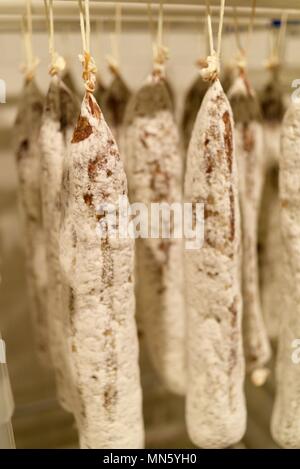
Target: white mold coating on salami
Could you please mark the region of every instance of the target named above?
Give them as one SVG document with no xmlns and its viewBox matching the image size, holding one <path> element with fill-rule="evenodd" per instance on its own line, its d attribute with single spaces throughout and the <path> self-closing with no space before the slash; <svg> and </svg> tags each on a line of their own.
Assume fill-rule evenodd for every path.
<svg viewBox="0 0 300 469">
<path fill-rule="evenodd" d="M 143 448 L 144 436 L 141 403 L 141 393 L 138 363 L 138 347 L 134 311 L 135 307 L 133 281 L 134 257 L 134 244 L 132 239 L 113 239 L 109 236 L 100 236 L 97 226 L 102 215 L 98 212 L 100 205 L 106 203 L 118 204 L 120 196 L 127 196 L 127 182 L 116 143 L 93 96 L 87 92 L 82 103 L 80 116 L 73 134 L 71 151 L 64 183 L 66 190 L 60 241 L 61 250 L 60 255 L 63 270 L 64 280 L 69 286 L 69 306 L 70 310 L 68 334 L 70 361 L 76 401 L 75 414 L 82 448 Z"/>
<path fill-rule="evenodd" d="M 266 329 L 270 339 L 277 340 L 282 307 L 281 303 L 282 297 L 281 287 L 282 285 L 282 243 L 280 225 L 280 206 L 278 190 L 278 183 L 279 171 L 278 164 L 274 162 L 273 166 L 269 166 L 265 173 L 264 188 L 262 194 L 262 201 L 260 210 L 258 244 L 259 242 L 259 262 L 261 289 L 261 299 L 263 315 Z M 280 133 L 280 127 L 278 124 L 278 128 L 272 132 L 273 142 L 277 140 Z M 267 132 L 265 128 L 265 145 L 267 142 Z M 268 152 L 268 147 L 265 146 L 265 156 Z"/>
<path fill-rule="evenodd" d="M 299 286 L 300 270 L 300 176 L 300 104 L 292 104 L 285 116 L 282 129 L 279 183 L 279 191 L 281 207 L 281 229 L 283 245 L 282 280 L 282 310 L 279 334 L 279 341 L 276 372 L 276 395 L 272 418 L 271 428 L 273 437 L 281 447 L 295 449 L 300 447 L 300 410 L 299 406 L 300 394 L 300 385 L 299 364 L 293 360 L 293 353 L 295 349 L 292 342 L 300 337 L 300 290 Z"/>
<path fill-rule="evenodd" d="M 26 264 L 26 276 L 29 298 L 29 305 L 34 327 L 37 352 L 41 362 L 47 366 L 51 363 L 48 340 L 48 333 L 46 305 L 47 271 L 45 241 L 42 223 L 41 191 L 40 182 L 40 152 L 39 139 L 43 106 L 43 98 L 33 79 L 25 82 L 24 88 L 20 99 L 20 103 L 15 124 L 15 136 L 16 160 L 19 184 L 19 194 L 20 210 L 23 223 L 24 233 Z"/>
<path fill-rule="evenodd" d="M 137 313 L 146 342 L 151 361 L 159 377 L 167 389 L 178 394 L 183 394 L 185 390 L 186 363 L 184 342 L 185 338 L 185 322 L 182 263 L 183 259 L 183 239 L 155 238 L 147 237 L 143 239 L 137 239 Z M 124 133 L 124 145 L 129 181 L 131 202 L 140 202 L 146 204 L 150 210 L 150 203 L 182 203 L 182 157 L 179 150 L 179 133 L 174 119 L 169 92 L 163 79 L 151 75 L 129 104 L 128 113 L 126 117 Z"/>
<path fill-rule="evenodd" d="M 116 72 L 114 77 L 112 81 L 105 91 L 103 95 L 103 109 L 104 116 L 114 136 L 119 144 L 119 140 L 121 137 L 121 131 L 125 114 L 126 107 L 130 98 L 131 93 L 126 83 L 120 73 Z"/>
<path fill-rule="evenodd" d="M 233 132 L 233 118 L 230 106 L 218 79 L 210 85 L 204 98 L 196 120 L 187 156 L 187 169 L 185 183 L 185 202 L 205 203 L 205 237 L 203 247 L 198 250 L 185 251 L 185 288 L 188 319 L 188 334 L 187 338 L 188 356 L 188 372 L 186 412 L 188 432 L 193 442 L 198 446 L 204 448 L 225 448 L 241 440 L 245 430 L 246 416 L 243 388 L 244 378 L 244 360 L 242 342 L 242 304 L 239 269 L 240 259 L 240 220 L 238 198 L 238 184 Z"/>
<path fill-rule="evenodd" d="M 58 76 L 54 76 L 51 80 L 45 103 L 40 139 L 41 145 L 41 178 L 43 213 L 43 222 L 45 231 L 48 275 L 47 294 L 47 303 L 50 347 L 55 374 L 59 401 L 64 408 L 69 411 L 72 409 L 71 396 L 65 346 L 64 313 L 61 301 L 61 277 L 59 259 L 59 237 L 61 213 L 61 194 L 63 167 L 67 149 L 67 143 L 66 138 L 70 137 L 68 130 L 75 124 L 76 114 L 76 104 L 69 91 Z M 72 107 L 72 113 L 67 113 L 68 107 Z"/>
<path fill-rule="evenodd" d="M 206 82 L 204 82 L 201 76 L 197 76 L 188 90 L 185 98 L 184 109 L 183 113 L 181 127 L 182 125 L 182 135 L 184 144 L 184 148 L 187 149 L 190 141 L 192 132 L 198 112 L 202 102 L 204 96 L 206 92 L 208 87 Z"/>
<path fill-rule="evenodd" d="M 257 242 L 258 238 L 258 221 L 263 179 L 263 136 L 262 125 L 259 119 L 259 106 L 255 95 L 249 84 L 245 75 L 241 73 L 236 79 L 228 93 L 235 117 L 235 132 L 236 150 L 239 178 L 239 187 L 242 222 L 242 243 L 243 247 L 242 274 L 243 309 L 243 322 L 244 344 L 247 370 L 251 372 L 257 368 L 263 367 L 270 359 L 271 351 L 261 309 L 259 285 Z"/>
<path fill-rule="evenodd" d="M 262 309 L 267 331 L 270 338 L 276 340 L 278 335 L 278 331 L 280 326 L 280 318 L 282 307 L 282 271 L 282 243 L 280 225 L 280 209 L 278 179 L 279 175 L 280 143 L 280 139 L 283 115 L 284 111 L 284 101 L 283 86 L 275 70 L 260 94 L 260 100 L 264 119 L 263 123 L 264 141 L 264 185 L 262 195 L 262 201 L 260 209 L 259 230 L 259 260 L 261 287 L 261 291 Z"/>
</svg>

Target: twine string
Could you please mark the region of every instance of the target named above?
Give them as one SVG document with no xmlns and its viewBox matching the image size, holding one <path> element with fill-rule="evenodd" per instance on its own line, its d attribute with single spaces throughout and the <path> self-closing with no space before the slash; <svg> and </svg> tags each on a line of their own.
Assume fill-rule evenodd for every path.
<svg viewBox="0 0 300 469">
<path fill-rule="evenodd" d="M 211 12 L 210 1 L 206 0 L 207 29 L 208 33 L 210 53 L 204 61 L 199 61 L 201 68 L 200 73 L 204 81 L 213 81 L 219 77 L 220 71 L 220 59 L 221 51 L 222 33 L 224 18 L 225 4 L 225 0 L 221 0 L 220 5 L 220 11 L 218 31 L 217 40 L 217 51 L 215 50 L 214 45 L 212 23 L 211 16 Z"/>
<path fill-rule="evenodd" d="M 288 12 L 282 12 L 279 32 L 278 33 L 277 38 L 271 37 L 270 52 L 271 50 L 270 56 L 267 60 L 265 65 L 267 69 L 271 70 L 275 75 L 280 67 L 283 58 L 284 44 L 286 35 L 288 18 Z"/>
<path fill-rule="evenodd" d="M 210 55 L 213 55 L 214 51 L 213 36 L 212 24 L 211 17 L 211 9 L 209 0 L 206 0 L 206 6 L 207 24 L 207 28 L 209 43 Z"/>
<path fill-rule="evenodd" d="M 154 22 L 153 18 L 152 5 L 151 3 L 147 3 L 147 7 L 148 21 L 149 27 L 152 43 L 152 48 L 154 44 L 155 42 L 155 33 Z"/>
<path fill-rule="evenodd" d="M 96 65 L 94 59 L 91 55 L 90 50 L 90 25 L 89 4 L 89 0 L 85 0 L 85 8 L 83 8 L 82 0 L 78 0 L 79 8 L 80 23 L 82 42 L 83 50 L 83 54 L 78 55 L 83 67 L 82 77 L 84 81 L 86 91 L 93 93 L 95 91 L 96 81 L 96 74 L 97 70 Z"/>
<path fill-rule="evenodd" d="M 235 34 L 236 44 L 238 51 L 237 58 L 236 56 L 235 62 L 239 69 L 243 70 L 247 67 L 246 53 L 241 41 L 240 32 L 240 27 L 238 15 L 238 11 L 236 7 L 234 7 L 234 28 Z"/>
<path fill-rule="evenodd" d="M 165 72 L 165 64 L 169 56 L 169 52 L 168 48 L 164 45 L 163 41 L 163 37 L 164 17 L 163 4 L 162 0 L 160 0 L 158 16 L 156 39 L 153 44 L 153 75 L 164 76 Z"/>
<path fill-rule="evenodd" d="M 235 32 L 236 42 L 238 53 L 236 60 L 236 64 L 240 70 L 244 70 L 247 66 L 247 54 L 246 50 L 243 46 L 240 38 L 239 29 L 239 23 L 237 9 L 238 8 L 234 7 L 234 16 Z M 248 52 L 249 52 L 251 45 L 253 37 L 254 24 L 256 12 L 256 0 L 252 0 L 251 13 L 249 21 L 247 37 L 247 42 L 246 40 L 247 48 Z"/>
<path fill-rule="evenodd" d="M 39 62 L 38 58 L 34 56 L 33 52 L 32 41 L 32 34 L 33 30 L 32 25 L 32 15 L 31 0 L 26 0 L 26 12 L 21 21 L 21 27 L 24 47 L 25 57 L 25 64 L 21 64 L 21 71 L 25 74 L 26 80 L 30 80 L 34 78 L 37 66 L 38 66 Z"/>
<path fill-rule="evenodd" d="M 120 50 L 119 43 L 122 30 L 122 4 L 115 3 L 115 25 L 114 32 L 110 34 L 110 39 L 112 54 L 107 56 L 108 65 L 112 73 L 117 74 L 119 73 L 120 65 Z"/>
<path fill-rule="evenodd" d="M 256 11 L 256 6 L 257 0 L 252 0 L 251 13 L 248 30 L 247 47 L 248 51 L 250 50 L 253 38 L 254 23 L 255 19 Z"/>
<path fill-rule="evenodd" d="M 49 69 L 49 73 L 52 77 L 65 69 L 66 63 L 63 57 L 59 55 L 55 49 L 54 34 L 54 28 L 53 5 L 53 0 L 44 0 L 45 9 L 48 33 L 49 52 L 51 60 Z"/>
<path fill-rule="evenodd" d="M 220 12 L 219 23 L 218 33 L 217 50 L 217 54 L 220 59 L 221 51 L 222 34 L 224 18 L 225 4 L 225 0 L 221 0 Z"/>
</svg>

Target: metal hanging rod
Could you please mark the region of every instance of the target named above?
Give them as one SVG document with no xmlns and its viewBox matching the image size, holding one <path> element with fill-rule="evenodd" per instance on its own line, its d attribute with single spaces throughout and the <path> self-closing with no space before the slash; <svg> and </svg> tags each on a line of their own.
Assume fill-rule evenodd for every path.
<svg viewBox="0 0 300 469">
<path fill-rule="evenodd" d="M 115 4 L 120 2 L 123 6 L 123 16 L 132 15 L 138 16 L 147 14 L 146 4 L 151 3 L 153 9 L 157 9 L 161 0 L 142 1 L 136 0 L 128 0 L 124 2 L 120 0 L 113 2 L 105 0 L 90 0 L 90 12 L 91 16 L 104 14 L 105 15 L 114 15 Z M 291 16 L 300 15 L 300 0 L 257 0 L 256 17 L 272 17 L 280 15 L 283 10 L 288 11 Z M 205 0 L 163 0 L 164 10 L 166 15 L 171 14 L 175 16 L 188 15 L 194 14 L 205 10 L 206 6 Z M 1 0 L 0 5 L 0 15 L 14 15 L 19 16 L 24 14 L 25 10 L 25 0 Z M 54 11 L 57 16 L 69 16 L 78 15 L 78 4 L 77 0 L 54 0 Z M 226 15 L 232 15 L 233 7 L 237 7 L 239 17 L 248 16 L 251 10 L 251 2 L 248 0 L 227 0 L 226 5 Z M 44 16 L 44 4 L 43 0 L 32 0 L 32 11 L 33 17 L 40 16 Z M 213 14 L 217 14 L 219 9 L 220 0 L 210 0 Z"/>
<path fill-rule="evenodd" d="M 115 12 L 115 3 L 122 3 L 122 26 L 125 31 L 145 29 L 148 25 L 149 21 L 147 10 L 147 1 L 143 2 L 136 0 L 109 2 L 105 0 L 90 0 L 90 13 L 92 27 L 101 21 L 101 29 L 110 31 L 113 27 Z M 164 21 L 172 25 L 172 30 L 186 29 L 199 31 L 199 26 L 205 22 L 205 0 L 165 0 L 164 5 Z M 300 19 L 300 0 L 257 0 L 258 7 L 256 12 L 255 29 L 262 29 L 270 27 L 270 19 L 279 18 L 283 10 L 274 6 L 280 7 L 283 3 L 287 6 L 298 7 L 293 9 L 283 8 L 289 12 L 290 18 L 294 20 Z M 54 0 L 55 31 L 59 32 L 64 30 L 71 31 L 78 31 L 78 0 Z M 20 32 L 20 19 L 25 11 L 25 0 L 0 0 L 0 32 Z M 224 25 L 233 24 L 234 6 L 238 7 L 239 24 L 242 30 L 248 24 L 251 10 L 249 6 L 250 1 L 236 0 L 227 0 Z M 43 0 L 32 0 L 32 12 L 35 32 L 46 32 L 45 13 Z M 220 0 L 211 0 L 212 10 L 212 19 L 218 21 L 219 7 Z M 153 14 L 153 19 L 156 18 L 159 0 L 152 0 Z M 272 4 L 271 9 L 264 6 Z"/>
<path fill-rule="evenodd" d="M 257 4 L 257 8 L 266 8 L 291 9 L 300 10 L 299 0 L 258 0 Z M 201 5 L 206 6 L 206 0 L 164 0 L 164 5 L 181 5 L 185 6 L 190 5 L 198 6 Z M 111 3 L 116 3 L 141 4 L 145 4 L 149 3 L 154 4 L 159 4 L 161 0 L 146 0 L 142 1 L 138 0 L 126 0 L 126 2 L 119 0 L 114 1 L 116 2 L 111 2 L 111 0 L 91 0 L 91 3 Z M 251 7 L 251 3 L 250 0 L 227 0 L 227 6 L 242 7 Z M 215 6 L 219 7 L 220 3 L 220 0 L 210 0 L 211 6 Z M 59 2 L 70 3 L 74 3 L 74 0 L 56 0 Z"/>
<path fill-rule="evenodd" d="M 169 17 L 165 20 L 166 30 L 179 31 L 200 32 L 206 22 L 205 18 L 183 18 L 181 19 Z M 55 33 L 67 32 L 65 33 L 75 32 L 79 33 L 79 23 L 78 18 L 74 17 L 68 18 L 55 18 Z M 126 32 L 135 31 L 148 31 L 149 25 L 148 19 L 138 18 L 127 18 L 122 23 L 122 31 Z M 103 18 L 102 16 L 91 20 L 91 34 L 95 33 L 99 31 L 104 32 L 111 32 L 115 28 L 115 23 L 112 17 Z M 5 15 L 2 22 L 0 19 L 0 33 L 13 33 L 20 32 L 20 21 Z M 45 19 L 35 18 L 33 27 L 35 33 L 47 33 L 47 31 Z M 270 20 L 258 20 L 254 26 L 254 30 L 265 30 L 270 28 Z M 223 35 L 233 31 L 233 22 L 231 18 L 224 21 Z M 249 22 L 244 19 L 239 21 L 239 28 L 240 32 L 247 31 Z"/>
</svg>

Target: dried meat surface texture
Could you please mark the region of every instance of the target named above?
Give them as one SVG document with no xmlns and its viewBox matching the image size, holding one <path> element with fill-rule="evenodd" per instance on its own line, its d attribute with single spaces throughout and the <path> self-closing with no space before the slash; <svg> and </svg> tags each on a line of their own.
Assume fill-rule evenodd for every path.
<svg viewBox="0 0 300 469">
<path fill-rule="evenodd" d="M 108 229 L 107 219 L 103 215 L 108 203 L 118 207 L 119 196 L 127 197 L 127 181 L 117 146 L 111 132 L 92 93 L 86 92 L 82 103 L 80 115 L 73 133 L 70 157 L 64 177 L 65 193 L 65 205 L 60 236 L 60 258 L 65 283 L 70 287 L 65 290 L 64 301 L 68 303 L 69 313 L 69 322 L 67 336 L 75 400 L 75 415 L 82 448 L 142 448 L 144 443 L 142 404 L 138 359 L 138 345 L 135 318 L 134 277 L 134 241 L 129 237 L 113 237 Z"/>
<path fill-rule="evenodd" d="M 245 369 L 242 339 L 242 300 L 240 284 L 240 270 L 241 248 L 237 166 L 234 141 L 234 127 L 231 107 L 218 79 L 210 85 L 204 98 L 196 120 L 188 150 L 184 201 L 204 204 L 204 244 L 199 250 L 185 250 L 185 290 L 187 309 L 187 329 L 188 367 L 186 413 L 188 432 L 193 442 L 198 446 L 204 448 L 225 448 L 239 441 L 245 432 L 246 414 L 243 386 Z"/>
<path fill-rule="evenodd" d="M 35 334 L 37 354 L 43 364 L 47 366 L 51 364 L 48 339 L 48 330 L 46 308 L 47 270 L 46 259 L 46 250 L 42 216 L 41 189 L 40 173 L 41 155 L 39 140 L 43 109 L 44 99 L 33 78 L 25 82 L 21 96 L 14 129 L 15 135 L 15 145 L 16 161 L 19 185 L 19 199 L 20 211 L 24 232 L 24 244 L 26 260 L 26 276 L 29 299 L 29 303 Z"/>
<path fill-rule="evenodd" d="M 158 230 L 158 238 L 151 237 L 150 224 L 155 228 L 155 217 L 151 218 L 147 235 L 136 240 L 137 268 L 137 314 L 151 360 L 156 372 L 167 389 L 178 394 L 183 394 L 185 390 L 186 361 L 185 346 L 185 314 L 182 265 L 183 259 L 183 240 L 170 236 L 164 236 L 162 230 Z M 152 204 L 182 204 L 182 158 L 179 148 L 179 132 L 175 122 L 169 93 L 163 78 L 151 75 L 130 102 L 126 118 L 124 134 L 124 143 L 131 202 L 145 204 L 150 212 Z"/>
</svg>

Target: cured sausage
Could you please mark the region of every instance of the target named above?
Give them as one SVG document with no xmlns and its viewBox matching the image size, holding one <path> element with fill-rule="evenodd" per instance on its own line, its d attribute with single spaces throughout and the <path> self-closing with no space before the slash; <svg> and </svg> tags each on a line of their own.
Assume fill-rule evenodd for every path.
<svg viewBox="0 0 300 469">
<path fill-rule="evenodd" d="M 279 178 L 279 190 L 281 209 L 280 219 L 282 238 L 283 259 L 281 264 L 282 284 L 281 290 L 282 294 L 282 310 L 279 333 L 279 341 L 276 372 L 276 394 L 271 426 L 272 434 L 275 441 L 285 448 L 300 448 L 300 414 L 299 407 L 300 385 L 298 362 L 294 354 L 300 343 L 294 340 L 300 338 L 300 294 L 299 287 L 300 263 L 299 250 L 300 228 L 299 224 L 300 208 L 299 192 L 300 184 L 299 172 L 300 168 L 299 162 L 300 150 L 300 104 L 293 103 L 288 110 L 284 118 L 282 130 Z"/>
<path fill-rule="evenodd" d="M 76 119 L 77 103 L 58 75 L 52 76 L 46 99 L 40 135 L 41 149 L 41 180 L 43 215 L 43 223 L 45 231 L 48 276 L 47 293 L 47 303 L 50 347 L 55 374 L 59 401 L 65 409 L 70 411 L 72 408 L 66 360 L 66 350 L 64 344 L 64 337 L 65 333 L 63 315 L 66 313 L 62 310 L 61 299 L 61 278 L 59 258 L 59 237 L 61 213 L 61 193 L 63 168 L 70 136 L 70 129 L 73 129 Z"/>
<path fill-rule="evenodd" d="M 264 137 L 264 184 L 263 189 L 259 223 L 259 255 L 261 290 L 262 310 L 268 334 L 271 339 L 277 339 L 279 325 L 280 321 L 281 301 L 282 297 L 281 290 L 282 279 L 281 262 L 281 256 L 282 246 L 280 226 L 280 207 L 278 186 L 280 147 L 280 138 L 282 121 L 284 112 L 283 93 L 282 87 L 275 71 L 263 90 L 260 96 L 260 101 L 264 119 L 263 123 Z"/>
<path fill-rule="evenodd" d="M 185 250 L 185 284 L 188 321 L 187 345 L 188 349 L 188 369 L 186 415 L 189 435 L 195 444 L 204 448 L 225 448 L 241 440 L 245 430 L 246 416 L 243 388 L 244 378 L 244 359 L 242 343 L 242 301 L 240 285 L 240 218 L 238 198 L 238 183 L 231 107 L 218 79 L 214 79 L 210 85 L 198 113 L 187 155 L 187 168 L 185 182 L 185 202 L 204 203 L 204 226 L 205 232 L 203 248 L 195 250 Z"/>
<path fill-rule="evenodd" d="M 113 70 L 114 77 L 111 83 L 104 94 L 103 101 L 103 110 L 105 118 L 112 132 L 118 143 L 119 143 L 121 129 L 123 122 L 125 114 L 126 107 L 130 98 L 131 93 L 119 70 Z"/>
<path fill-rule="evenodd" d="M 243 247 L 242 262 L 243 323 L 244 343 L 247 370 L 253 374 L 253 379 L 255 383 L 255 376 L 261 375 L 260 371 L 255 372 L 255 370 L 263 368 L 270 358 L 271 351 L 261 309 L 259 287 L 257 242 L 258 236 L 258 220 L 263 180 L 263 134 L 258 101 L 243 69 L 242 69 L 228 92 L 235 119 L 235 131 L 236 149 L 239 177 L 239 186 L 242 223 L 242 243 Z"/>
<path fill-rule="evenodd" d="M 203 81 L 202 77 L 200 76 L 196 78 L 187 92 L 185 100 L 183 115 L 181 124 L 183 137 L 184 148 L 187 150 L 189 145 L 193 129 L 197 115 L 203 99 L 208 88 L 207 83 Z"/>
<path fill-rule="evenodd" d="M 26 264 L 26 277 L 28 289 L 30 310 L 32 315 L 38 356 L 42 363 L 49 366 L 50 361 L 46 307 L 47 272 L 45 242 L 42 218 L 40 177 L 40 152 L 39 139 L 44 99 L 36 84 L 34 79 L 27 79 L 24 86 L 15 123 L 16 147 L 16 157 L 19 185 L 20 210 L 24 228 Z"/>
<path fill-rule="evenodd" d="M 185 388 L 185 374 L 186 368 L 184 340 L 185 336 L 184 303 L 182 265 L 183 256 L 182 247 L 182 239 L 163 237 L 161 231 L 157 238 L 151 238 L 151 232 L 142 238 L 136 240 L 137 252 L 137 312 L 145 338 L 150 358 L 159 377 L 168 390 L 183 395 Z M 154 72 L 131 100 L 125 120 L 124 133 L 124 145 L 129 181 L 131 202 L 144 203 L 150 211 L 152 203 L 163 204 L 181 203 L 182 199 L 182 159 L 179 149 L 179 134 L 173 115 L 171 99 L 163 76 Z"/>
<path fill-rule="evenodd" d="M 71 151 L 64 177 L 64 186 L 68 192 L 64 194 L 65 199 L 60 238 L 60 258 L 64 281 L 69 288 L 63 291 L 68 294 L 69 318 L 67 336 L 75 404 L 74 409 L 82 448 L 142 448 L 144 438 L 138 358 L 138 347 L 134 311 L 134 243 L 130 237 L 113 239 L 109 234 L 101 208 L 108 203 L 116 205 L 119 201 L 119 196 L 127 197 L 127 183 L 117 145 L 91 92 L 86 91 L 72 139 Z M 99 225 L 103 228 L 101 236 L 99 232 Z"/>
</svg>

